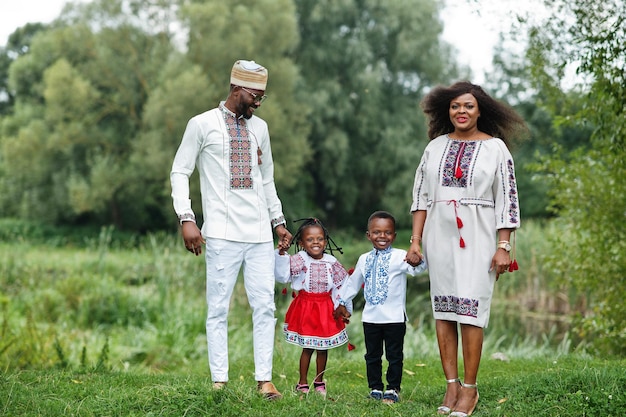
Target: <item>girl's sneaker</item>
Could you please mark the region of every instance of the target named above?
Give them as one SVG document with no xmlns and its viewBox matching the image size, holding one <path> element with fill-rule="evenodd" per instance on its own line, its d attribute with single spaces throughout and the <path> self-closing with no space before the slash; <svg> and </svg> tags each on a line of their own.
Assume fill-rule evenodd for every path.
<svg viewBox="0 0 626 417">
<path fill-rule="evenodd" d="M 310 389 L 308 384 L 300 384 L 298 383 L 295 388 L 296 392 L 307 394 L 308 394 Z"/>
<path fill-rule="evenodd" d="M 379 400 L 379 401 L 383 399 L 383 393 L 381 390 L 373 389 L 370 392 L 369 397 L 375 400 Z"/>
<path fill-rule="evenodd" d="M 325 382 L 314 382 L 314 388 L 317 393 L 323 396 L 326 396 L 326 386 Z"/>
</svg>

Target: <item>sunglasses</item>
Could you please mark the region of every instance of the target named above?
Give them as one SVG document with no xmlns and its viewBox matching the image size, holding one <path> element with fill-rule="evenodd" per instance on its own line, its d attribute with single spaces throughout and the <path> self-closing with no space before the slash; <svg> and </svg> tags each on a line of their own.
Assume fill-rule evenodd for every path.
<svg viewBox="0 0 626 417">
<path fill-rule="evenodd" d="M 254 103 L 259 104 L 263 103 L 268 97 L 267 95 L 261 95 L 255 94 L 249 90 L 244 87 L 241 87 L 241 89 L 245 91 L 252 96 L 253 100 Z"/>
</svg>

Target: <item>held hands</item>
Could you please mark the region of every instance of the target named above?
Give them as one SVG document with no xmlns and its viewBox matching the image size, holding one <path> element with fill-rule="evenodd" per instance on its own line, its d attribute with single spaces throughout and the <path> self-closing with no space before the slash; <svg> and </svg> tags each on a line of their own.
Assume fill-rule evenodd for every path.
<svg viewBox="0 0 626 417">
<path fill-rule="evenodd" d="M 410 265 L 414 267 L 420 264 L 423 258 L 419 241 L 412 242 L 410 247 L 404 260 Z"/>
<path fill-rule="evenodd" d="M 282 255 L 288 250 L 291 245 L 292 235 L 285 226 L 281 224 L 281 225 L 276 226 L 275 230 L 278 237 L 278 243 L 277 248 L 279 249 L 279 253 Z"/>
<path fill-rule="evenodd" d="M 182 223 L 182 234 L 184 242 L 186 249 L 197 256 L 202 253 L 202 247 L 205 243 L 205 241 L 201 234 L 201 233 L 195 222 L 191 221 L 186 221 Z"/>
<path fill-rule="evenodd" d="M 347 324 L 351 321 L 349 319 L 351 316 L 347 309 L 344 305 L 340 305 L 333 311 L 333 316 L 335 320 L 341 320 L 345 323 Z"/>
</svg>

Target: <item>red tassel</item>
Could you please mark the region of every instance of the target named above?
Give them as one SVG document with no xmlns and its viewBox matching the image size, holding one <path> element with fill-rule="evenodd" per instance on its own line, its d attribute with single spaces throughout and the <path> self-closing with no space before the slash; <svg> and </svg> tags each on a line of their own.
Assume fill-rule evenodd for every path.
<svg viewBox="0 0 626 417">
<path fill-rule="evenodd" d="M 519 268 L 518 264 L 516 260 L 513 260 L 509 267 L 509 272 L 512 272 L 518 270 Z"/>
<path fill-rule="evenodd" d="M 460 237 L 460 246 L 461 248 L 465 248 L 465 243 L 462 237 Z"/>
<path fill-rule="evenodd" d="M 354 271 L 354 268 L 350 268 L 347 272 L 348 272 L 348 275 L 352 275 Z"/>
<path fill-rule="evenodd" d="M 285 286 L 282 290 L 282 295 L 286 295 L 287 293 L 287 289 Z"/>
<path fill-rule="evenodd" d="M 356 349 L 355 345 L 351 344 L 349 341 L 347 347 L 348 351 L 352 351 Z"/>
<path fill-rule="evenodd" d="M 292 291 L 292 298 L 295 298 L 296 296 L 296 292 L 294 291 Z"/>
<path fill-rule="evenodd" d="M 462 178 L 463 174 L 462 170 L 461 170 L 460 166 L 457 165 L 455 172 L 455 177 L 458 179 Z"/>
<path fill-rule="evenodd" d="M 457 216 L 456 219 L 457 222 L 457 226 L 459 229 L 463 227 L 463 223 L 461 219 Z"/>
<path fill-rule="evenodd" d="M 361 286 L 362 290 L 364 287 L 364 282 Z"/>
</svg>

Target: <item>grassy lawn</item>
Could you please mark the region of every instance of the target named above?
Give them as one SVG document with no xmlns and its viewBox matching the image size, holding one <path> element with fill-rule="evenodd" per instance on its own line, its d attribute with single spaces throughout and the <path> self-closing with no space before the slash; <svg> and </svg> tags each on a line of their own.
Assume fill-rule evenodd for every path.
<svg viewBox="0 0 626 417">
<path fill-rule="evenodd" d="M 337 365 L 331 356 L 327 375 L 328 397 L 324 399 L 312 393 L 302 399 L 292 391 L 296 371 L 296 362 L 289 365 L 293 375 L 275 377 L 275 384 L 285 394 L 283 399 L 271 402 L 262 399 L 255 393 L 251 362 L 231 369 L 231 375 L 238 375 L 223 391 L 212 391 L 207 369 L 188 374 L 174 372 L 154 375 L 127 372 L 101 372 L 91 373 L 60 371 L 30 371 L 4 372 L 0 377 L 0 415 L 9 416 L 298 416 L 433 416 L 445 389 L 437 359 L 433 358 L 426 363 L 418 363 L 410 358 L 406 360 L 401 401 L 393 406 L 367 399 L 368 393 L 363 361 L 359 354 Z M 626 408 L 624 389 L 626 385 L 626 360 L 593 360 L 570 355 L 562 358 L 515 359 L 508 362 L 484 359 L 479 378 L 480 401 L 474 415 L 485 416 L 622 416 Z"/>
<path fill-rule="evenodd" d="M 256 392 L 253 373 L 250 311 L 241 282 L 236 286 L 229 317 L 230 381 L 225 391 L 212 391 L 207 360 L 205 328 L 204 259 L 187 254 L 176 234 L 139 237 L 116 236 L 109 228 L 92 235 L 47 234 L 46 230 L 15 228 L 0 225 L 0 416 L 404 416 L 434 416 L 445 390 L 432 323 L 428 293 L 428 279 L 425 274 L 409 280 L 407 302 L 409 320 L 405 344 L 404 377 L 400 403 L 388 406 L 368 399 L 359 306 L 347 331 L 357 350 L 335 349 L 330 352 L 327 372 L 328 396 L 325 400 L 314 393 L 302 399 L 292 391 L 298 376 L 299 349 L 282 341 L 281 323 L 291 298 L 277 287 L 276 306 L 277 327 L 274 359 L 274 381 L 285 397 L 272 403 L 261 399 Z M 564 298 L 560 289 L 550 287 L 550 275 L 542 270 L 537 254 L 548 249 L 542 246 L 544 225 L 530 224 L 518 246 L 521 271 L 508 275 L 497 284 L 496 302 L 505 307 L 494 311 L 485 334 L 484 353 L 478 380 L 481 399 L 475 414 L 481 416 L 622 416 L 626 411 L 626 359 L 592 357 L 585 348 L 585 340 L 576 340 L 567 330 L 549 326 L 539 331 L 534 329 L 542 315 L 567 317 L 549 306 Z M 347 268 L 354 265 L 359 254 L 370 249 L 364 238 L 337 237 L 347 249 L 341 260 Z M 523 317 L 525 300 L 547 300 L 543 303 L 534 303 L 533 318 L 524 322 L 508 320 Z M 397 242 L 408 242 L 409 231 L 403 231 Z M 493 359 L 494 354 L 505 356 L 505 360 Z"/>
</svg>

